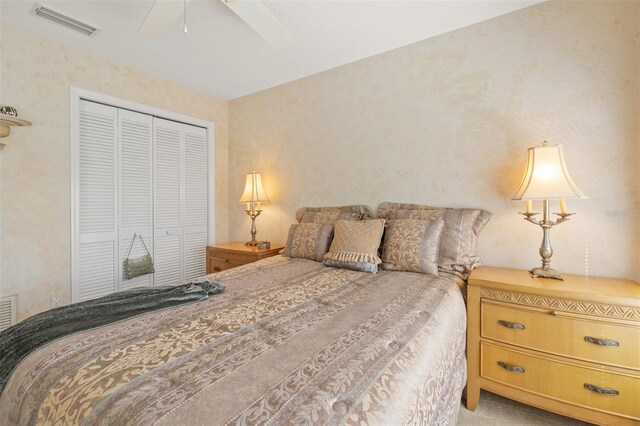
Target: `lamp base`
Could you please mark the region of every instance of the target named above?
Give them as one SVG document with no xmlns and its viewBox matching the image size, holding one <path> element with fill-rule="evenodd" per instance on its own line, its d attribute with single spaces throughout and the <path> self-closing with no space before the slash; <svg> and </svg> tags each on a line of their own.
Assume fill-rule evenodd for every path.
<svg viewBox="0 0 640 426">
<path fill-rule="evenodd" d="M 559 271 L 549 268 L 537 267 L 530 270 L 531 276 L 533 278 L 546 278 L 560 280 L 564 280 Z"/>
<path fill-rule="evenodd" d="M 245 243 L 245 246 L 256 246 L 258 245 L 258 241 L 254 240 L 250 241 L 249 241 Z"/>
</svg>

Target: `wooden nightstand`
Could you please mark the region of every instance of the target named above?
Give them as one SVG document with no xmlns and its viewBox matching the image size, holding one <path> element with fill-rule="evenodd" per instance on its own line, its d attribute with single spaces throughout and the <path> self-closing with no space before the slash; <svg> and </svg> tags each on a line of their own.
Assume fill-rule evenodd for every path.
<svg viewBox="0 0 640 426">
<path fill-rule="evenodd" d="M 530 278 L 529 273 L 523 270 L 482 267 L 473 272 L 468 281 L 467 309 L 468 316 L 467 353 L 468 364 L 467 409 L 475 410 L 479 398 L 480 388 L 531 405 L 564 415 L 599 424 L 638 425 L 640 420 L 640 285 L 633 281 L 569 275 L 564 275 L 565 281 Z"/>
<path fill-rule="evenodd" d="M 233 242 L 231 243 L 217 244 L 214 246 L 207 246 L 206 268 L 207 274 L 221 271 L 251 263 L 259 260 L 277 255 L 284 247 L 276 244 L 271 244 L 271 248 L 267 249 L 259 249 L 256 247 L 247 246 L 242 242 Z"/>
</svg>

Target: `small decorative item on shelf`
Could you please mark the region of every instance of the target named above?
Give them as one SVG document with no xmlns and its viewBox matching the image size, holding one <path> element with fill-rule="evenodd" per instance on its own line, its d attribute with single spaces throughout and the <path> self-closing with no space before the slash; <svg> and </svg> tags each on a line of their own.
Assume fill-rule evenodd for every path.
<svg viewBox="0 0 640 426">
<path fill-rule="evenodd" d="M 542 260 L 542 266 L 529 270 L 533 278 L 542 277 L 563 280 L 559 272 L 550 267 L 550 260 L 553 253 L 550 240 L 550 231 L 552 227 L 568 220 L 575 213 L 567 213 L 565 199 L 570 198 L 587 198 L 577 186 L 570 176 L 565 163 L 561 145 L 551 145 L 545 140 L 542 146 L 529 148 L 527 165 L 521 185 L 513 200 L 526 200 L 525 212 L 520 214 L 524 215 L 526 220 L 541 227 L 543 231 L 543 237 L 542 244 L 539 250 Z M 553 199 L 559 199 L 560 213 L 553 213 L 559 218 L 555 221 L 551 220 L 549 201 Z M 540 213 L 533 212 L 533 200 L 542 200 L 543 216 L 541 220 L 533 218 Z"/>
<path fill-rule="evenodd" d="M 0 138 L 7 137 L 10 133 L 10 126 L 30 126 L 32 122 L 18 118 L 18 113 L 15 107 L 7 106 L 2 106 L 0 109 Z M 0 150 L 4 148 L 6 144 L 0 143 Z"/>
<path fill-rule="evenodd" d="M 252 221 L 251 230 L 251 240 L 245 244 L 248 246 L 256 246 L 260 243 L 256 239 L 256 232 L 255 219 L 262 212 L 261 207 L 261 203 L 271 202 L 270 201 L 264 190 L 260 174 L 253 171 L 246 175 L 246 182 L 244 191 L 239 202 L 246 204 L 245 211 Z"/>
</svg>

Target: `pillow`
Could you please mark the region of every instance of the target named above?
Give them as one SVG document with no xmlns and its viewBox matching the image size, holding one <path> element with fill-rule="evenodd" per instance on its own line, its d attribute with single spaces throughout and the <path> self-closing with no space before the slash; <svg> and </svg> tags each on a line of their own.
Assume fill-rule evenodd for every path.
<svg viewBox="0 0 640 426">
<path fill-rule="evenodd" d="M 378 217 L 385 218 L 392 210 L 461 210 L 454 208 L 442 208 L 423 205 L 404 203 L 398 203 L 384 202 L 380 204 L 378 211 Z M 479 211 L 480 213 L 473 227 L 474 232 L 478 235 L 483 228 L 493 215 L 491 212 L 480 209 L 463 209 L 468 210 Z"/>
<path fill-rule="evenodd" d="M 298 258 L 304 258 L 321 262 L 328 250 L 332 240 L 334 227 L 330 224 L 323 224 L 306 223 L 302 224 L 295 224 L 291 225 L 288 236 L 283 255 L 287 257 Z"/>
<path fill-rule="evenodd" d="M 297 210 L 296 217 L 299 223 L 334 223 L 338 220 L 360 220 L 372 218 L 373 213 L 370 207 L 365 205 L 352 205 L 350 206 L 326 207 L 304 207 Z"/>
<path fill-rule="evenodd" d="M 324 264 L 334 267 L 357 270 L 367 272 L 376 273 L 378 269 L 378 265 L 381 261 L 377 254 L 384 228 L 385 221 L 382 219 L 375 220 L 351 221 L 339 220 L 334 224 L 334 238 L 329 251 L 324 258 Z"/>
<path fill-rule="evenodd" d="M 389 220 L 406 218 L 423 219 L 433 219 L 435 210 L 441 212 L 444 224 L 439 246 L 438 263 L 440 270 L 460 275 L 465 279 L 474 268 L 481 263 L 480 259 L 477 255 L 477 240 L 480 232 L 492 216 L 490 212 L 479 209 L 440 208 L 414 204 L 384 202 L 380 205 L 378 211 L 378 216 Z"/>
<path fill-rule="evenodd" d="M 444 226 L 442 217 L 430 220 L 406 219 L 391 220 L 385 233 L 382 263 L 382 268 L 388 270 L 415 272 L 438 276 L 438 250 L 440 239 Z"/>
<path fill-rule="evenodd" d="M 434 220 L 443 219 L 444 215 L 444 209 L 428 208 L 430 209 L 398 209 L 390 211 L 386 216 L 378 217 L 388 220 L 408 219 L 425 220 Z"/>
</svg>

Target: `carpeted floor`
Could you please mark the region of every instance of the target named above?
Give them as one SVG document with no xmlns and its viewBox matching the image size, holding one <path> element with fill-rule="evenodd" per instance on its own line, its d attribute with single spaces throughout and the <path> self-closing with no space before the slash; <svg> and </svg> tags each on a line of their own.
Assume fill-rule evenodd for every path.
<svg viewBox="0 0 640 426">
<path fill-rule="evenodd" d="M 461 406 L 457 426 L 481 426 L 486 425 L 497 426 L 584 426 L 589 424 L 576 420 L 522 404 L 518 402 L 484 391 L 481 391 L 479 403 L 475 412 L 468 411 L 461 403 Z"/>
</svg>

